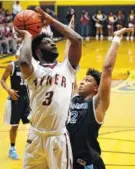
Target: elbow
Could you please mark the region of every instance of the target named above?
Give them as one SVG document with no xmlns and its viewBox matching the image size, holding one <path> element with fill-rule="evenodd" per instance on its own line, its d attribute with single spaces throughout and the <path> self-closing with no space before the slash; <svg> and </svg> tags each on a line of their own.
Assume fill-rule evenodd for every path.
<svg viewBox="0 0 135 169">
<path fill-rule="evenodd" d="M 103 66 L 103 70 L 104 70 L 108 72 L 112 72 L 113 68 L 113 65 L 109 64 L 111 65 L 107 64 L 109 65 L 105 65 Z"/>
<path fill-rule="evenodd" d="M 80 45 L 82 45 L 83 39 L 79 34 L 79 38 L 78 36 L 77 41 Z"/>
<path fill-rule="evenodd" d="M 83 40 L 81 36 L 79 34 L 78 37 L 74 39 L 73 43 L 79 47 L 82 46 L 82 42 Z"/>
</svg>

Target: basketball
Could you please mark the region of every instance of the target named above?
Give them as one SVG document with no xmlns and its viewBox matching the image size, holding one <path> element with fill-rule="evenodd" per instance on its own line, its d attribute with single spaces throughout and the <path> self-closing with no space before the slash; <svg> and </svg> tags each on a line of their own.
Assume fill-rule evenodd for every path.
<svg viewBox="0 0 135 169">
<path fill-rule="evenodd" d="M 20 12 L 19 12 L 14 19 L 14 23 L 13 21 L 14 27 L 15 25 L 18 29 L 22 30 L 26 30 L 33 35 L 33 37 L 37 36 L 41 31 L 42 27 L 42 22 L 41 18 L 39 14 L 32 10 L 24 10 Z"/>
</svg>

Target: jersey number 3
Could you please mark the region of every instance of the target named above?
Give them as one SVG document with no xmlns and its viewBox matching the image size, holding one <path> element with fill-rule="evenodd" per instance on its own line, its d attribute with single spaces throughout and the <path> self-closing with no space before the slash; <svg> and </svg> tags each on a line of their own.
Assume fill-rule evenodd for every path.
<svg viewBox="0 0 135 169">
<path fill-rule="evenodd" d="M 49 93 L 48 91 L 45 95 L 45 100 L 43 101 L 43 105 L 48 106 L 50 105 L 52 101 L 53 93 L 51 90 Z"/>
</svg>

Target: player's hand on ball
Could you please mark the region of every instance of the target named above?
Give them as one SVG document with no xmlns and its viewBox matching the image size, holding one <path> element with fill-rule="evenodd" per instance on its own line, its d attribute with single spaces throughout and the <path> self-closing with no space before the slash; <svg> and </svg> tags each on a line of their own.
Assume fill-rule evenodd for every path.
<svg viewBox="0 0 135 169">
<path fill-rule="evenodd" d="M 41 15 L 43 23 L 45 24 L 46 21 L 46 25 L 49 24 L 51 24 L 53 20 L 53 17 L 52 17 L 41 9 L 40 7 L 36 7 L 36 12 L 37 12 Z"/>
<path fill-rule="evenodd" d="M 28 36 L 28 37 L 32 38 L 32 35 L 26 30 L 21 30 L 16 27 L 15 26 L 15 31 L 18 37 L 20 37 L 24 39 L 24 37 Z"/>
</svg>

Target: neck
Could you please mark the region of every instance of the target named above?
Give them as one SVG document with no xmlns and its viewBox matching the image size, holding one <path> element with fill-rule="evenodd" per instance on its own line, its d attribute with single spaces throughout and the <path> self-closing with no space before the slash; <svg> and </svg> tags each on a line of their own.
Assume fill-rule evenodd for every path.
<svg viewBox="0 0 135 169">
<path fill-rule="evenodd" d="M 84 100 L 90 100 L 94 95 L 95 97 L 95 94 L 91 94 L 86 96 L 80 96 L 83 97 Z"/>
<path fill-rule="evenodd" d="M 49 64 L 53 62 L 48 62 L 41 58 L 40 60 L 39 58 L 40 63 L 43 64 Z"/>
</svg>

